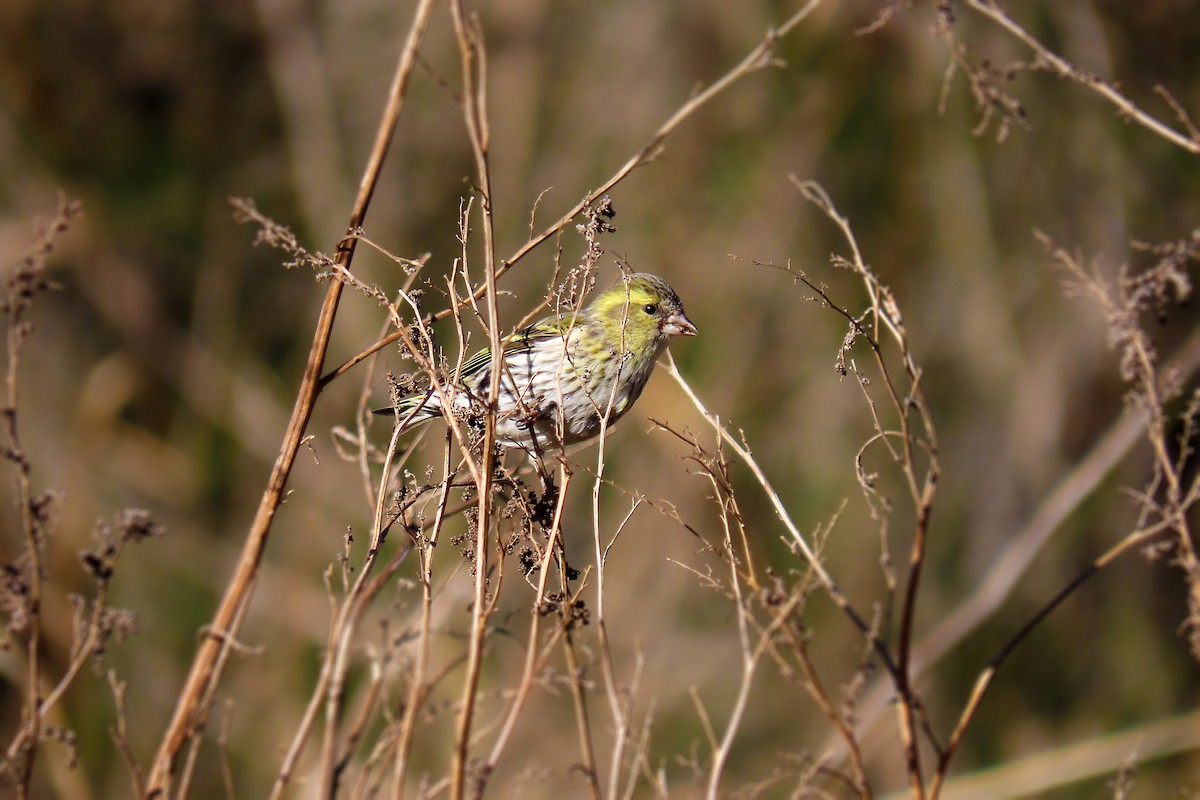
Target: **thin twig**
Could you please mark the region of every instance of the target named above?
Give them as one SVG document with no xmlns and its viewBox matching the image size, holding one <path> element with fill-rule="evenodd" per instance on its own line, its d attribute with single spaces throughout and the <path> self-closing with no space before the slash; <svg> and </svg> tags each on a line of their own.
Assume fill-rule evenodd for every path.
<svg viewBox="0 0 1200 800">
<path fill-rule="evenodd" d="M 1060 76 L 1074 81 L 1097 94 L 1115 106 L 1123 119 L 1130 120 L 1147 129 L 1163 139 L 1193 154 L 1200 154 L 1200 139 L 1193 124 L 1178 102 L 1167 99 L 1172 111 L 1181 120 L 1186 133 L 1177 130 L 1141 109 L 1110 83 L 1093 74 L 1084 71 L 1052 51 L 1004 12 L 995 0 L 966 0 L 966 5 L 994 22 L 1027 46 L 1033 51 L 1037 60 L 1036 65 L 1046 68 Z"/>
<path fill-rule="evenodd" d="M 418 577 L 422 592 L 416 657 L 404 703 L 404 711 L 396 738 L 396 750 L 391 793 L 394 798 L 402 797 L 408 769 L 411 746 L 415 736 L 416 719 L 427 695 L 426 678 L 430 657 L 433 593 L 432 556 L 447 515 L 446 510 L 453 473 L 451 466 L 452 443 L 448 430 L 443 453 L 443 477 L 432 532 L 418 547 Z"/>
<path fill-rule="evenodd" d="M 480 30 L 476 19 L 467 20 L 461 0 L 448 0 L 461 59 L 463 87 L 463 115 L 474 157 L 481 204 L 484 264 L 484 278 L 481 289 L 473 297 L 483 296 L 487 310 L 487 328 L 491 357 L 490 371 L 495 377 L 501 374 L 503 358 L 498 321 L 492 194 L 489 161 L 490 138 L 487 105 L 487 63 Z M 482 465 L 476 476 L 478 505 L 475 527 L 474 574 L 474 598 L 469 643 L 467 671 L 464 677 L 451 774 L 451 800 L 462 800 L 465 790 L 466 771 L 482 661 L 485 630 L 491 606 L 487 596 L 493 470 L 491 466 L 494 457 L 496 410 L 501 380 L 489 381 L 481 451 Z M 462 240 L 464 276 L 467 265 L 465 234 Z"/>
<path fill-rule="evenodd" d="M 929 797 L 935 800 L 938 796 L 946 778 L 949 764 L 956 752 L 968 727 L 974 718 L 999 669 L 1007 659 L 1031 633 L 1034 629 L 1089 579 L 1098 573 L 1122 555 L 1169 530 L 1173 521 L 1165 520 L 1156 525 L 1131 533 L 1096 559 L 1060 591 L 1027 622 L 1014 636 L 1005 643 L 978 677 L 965 706 L 939 759 L 938 767 L 930 783 Z"/>
<path fill-rule="evenodd" d="M 115 671 L 109 669 L 106 674 L 109 685 L 113 695 L 116 709 L 116 724 L 109 729 L 110 735 L 130 774 L 134 797 L 139 798 L 145 797 L 145 791 L 142 771 L 134 756 L 128 741 L 127 717 L 125 702 L 125 695 L 126 683 L 117 679 Z"/>
</svg>

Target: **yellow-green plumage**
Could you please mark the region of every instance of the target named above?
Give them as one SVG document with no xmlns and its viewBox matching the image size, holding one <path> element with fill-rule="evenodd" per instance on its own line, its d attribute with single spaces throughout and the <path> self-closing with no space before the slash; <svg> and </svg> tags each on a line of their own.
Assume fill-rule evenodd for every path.
<svg viewBox="0 0 1200 800">
<path fill-rule="evenodd" d="M 666 282 L 657 276 L 641 273 L 624 276 L 579 313 L 547 317 L 515 333 L 503 346 L 503 364 L 497 408 L 496 439 L 504 447 L 520 447 L 536 455 L 548 449 L 581 443 L 598 435 L 605 415 L 610 425 L 627 413 L 641 393 L 657 361 L 672 335 L 696 335 L 696 327 L 688 320 L 678 296 Z M 492 379 L 490 349 L 483 349 L 466 360 L 460 373 L 461 386 L 450 390 L 452 407 L 463 409 L 487 399 Z M 419 422 L 443 415 L 442 397 L 433 392 L 403 399 L 395 410 L 399 418 Z"/>
</svg>

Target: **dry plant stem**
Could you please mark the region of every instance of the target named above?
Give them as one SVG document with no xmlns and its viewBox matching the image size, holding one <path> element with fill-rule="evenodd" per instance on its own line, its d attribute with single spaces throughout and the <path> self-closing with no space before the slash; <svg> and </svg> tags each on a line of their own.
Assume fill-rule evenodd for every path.
<svg viewBox="0 0 1200 800">
<path fill-rule="evenodd" d="M 371 476 L 370 456 L 372 451 L 368 441 L 367 424 L 371 416 L 371 399 L 373 392 L 374 375 L 377 359 L 368 366 L 362 380 L 355 419 L 357 443 L 357 462 L 368 506 L 374 508 L 377 500 Z M 387 315 L 382 324 L 381 336 L 393 323 L 393 318 L 400 322 L 398 310 L 400 302 L 408 295 L 404 293 L 391 305 L 398 311 Z M 402 469 L 402 465 L 398 465 L 397 470 Z"/>
<path fill-rule="evenodd" d="M 792 669 L 779 649 L 775 636 L 785 637 L 809 678 L 806 688 L 832 723 L 844 734 L 852 752 L 858 756 L 854 762 L 857 772 L 853 780 L 834 771 L 833 776 L 841 780 L 863 797 L 870 796 L 861 757 L 851 728 L 833 708 L 807 655 L 805 642 L 792 627 L 783 624 L 808 594 L 811 574 L 792 590 L 788 599 L 763 627 L 751 613 L 746 591 L 755 597 L 762 588 L 752 565 L 747 534 L 728 474 L 728 463 L 723 454 L 719 437 L 715 453 L 707 454 L 693 438 L 682 435 L 662 424 L 658 426 L 696 447 L 697 455 L 692 458 L 700 465 L 711 484 L 723 527 L 724 559 L 729 567 L 732 598 L 738 611 L 738 630 L 743 670 L 741 686 L 724 735 L 718 745 L 711 723 L 698 698 L 694 698 L 708 734 L 714 761 L 709 774 L 708 797 L 718 796 L 721 775 L 747 703 L 750 689 L 761 658 L 769 654 L 786 674 L 792 674 Z M 759 638 L 757 646 L 751 646 L 751 627 Z M 741 547 L 735 553 L 733 530 Z M 813 539 L 819 542 L 822 537 L 815 535 Z"/>
<path fill-rule="evenodd" d="M 994 567 L 971 594 L 915 644 L 911 664 L 915 676 L 924 673 L 994 612 L 1007 597 L 1042 545 L 1059 526 L 1095 489 L 1140 438 L 1141 424 L 1135 415 L 1123 413 L 1108 431 L 1046 498 L 1027 523 L 1011 540 L 1010 549 L 998 558 Z"/>
<path fill-rule="evenodd" d="M 393 771 L 391 797 L 398 799 L 402 797 L 408 769 L 411 747 L 415 734 L 417 714 L 423 705 L 427 693 L 425 676 L 429 665 L 431 639 L 433 586 L 432 565 L 433 549 L 439 540 L 442 527 L 447 516 L 446 510 L 454 471 L 451 466 L 451 433 L 447 431 L 443 456 L 443 478 L 433 530 L 427 542 L 418 547 L 418 576 L 422 590 L 422 602 L 416 659 L 406 695 L 404 710 L 397 735 L 395 762 Z"/>
<path fill-rule="evenodd" d="M 918 725 L 941 754 L 935 735 L 909 682 L 902 674 L 887 645 L 855 609 L 822 565 L 811 547 L 795 525 L 780 499 L 747 447 L 733 437 L 717 418 L 711 415 L 679 372 L 668 351 L 668 371 L 724 442 L 734 450 L 754 475 L 792 539 L 833 601 L 867 639 L 892 678 L 900 701 L 901 731 L 905 746 L 907 769 L 914 798 L 925 798 L 924 782 L 921 776 L 916 730 Z"/>
<path fill-rule="evenodd" d="M 26 548 L 30 561 L 30 581 L 28 590 L 29 636 L 27 644 L 26 667 L 28 684 L 23 708 L 21 729 L 9 747 L 4 760 L 4 768 L 13 771 L 13 779 L 20 798 L 27 796 L 41 731 L 40 665 L 39 658 L 40 647 L 41 563 L 41 545 L 31 517 L 32 492 L 27 464 L 22 457 L 16 469 L 17 496 L 22 518 L 21 524 L 28 541 Z M 17 423 L 17 392 L 16 369 L 18 362 L 19 345 L 16 340 L 15 323 L 9 322 L 5 417 L 7 422 L 8 444 L 14 454 L 22 453 Z M 27 755 L 14 767 L 14 760 L 27 740 L 31 742 Z"/>
<path fill-rule="evenodd" d="M 847 615 L 864 636 L 868 637 L 889 673 L 894 674 L 896 667 L 886 645 L 853 607 L 837 584 L 825 569 L 811 546 L 796 526 L 774 489 L 749 450 L 731 434 L 717 418 L 710 413 L 678 370 L 669 351 L 666 354 L 668 372 L 676 381 L 699 412 L 724 442 L 734 450 L 750 470 L 770 501 L 774 511 L 787 530 L 789 536 L 812 569 L 817 578 L 838 607 Z"/>
<path fill-rule="evenodd" d="M 572 608 L 576 599 L 570 593 L 567 583 L 565 567 L 565 548 L 561 548 L 565 568 L 559 571 L 564 604 L 559 607 L 563 622 L 562 644 L 566 658 L 576 722 L 576 730 L 583 762 L 580 766 L 588 785 L 589 793 L 592 800 L 600 800 L 601 796 L 599 783 L 594 744 L 592 740 L 583 671 L 580 665 L 573 632 Z"/>
<path fill-rule="evenodd" d="M 1003 663 L 1042 621 L 1089 579 L 1127 552 L 1172 529 L 1177 521 L 1166 519 L 1150 527 L 1131 533 L 1096 559 L 1043 607 L 1001 648 L 978 677 L 967 702 L 945 747 L 939 757 L 937 768 L 930 784 L 929 796 L 931 800 L 936 800 L 945 781 L 949 764 L 962 740 L 966 730 L 975 716 L 987 691 Z"/>
<path fill-rule="evenodd" d="M 92 600 L 92 611 L 88 621 L 87 634 L 83 641 L 78 643 L 66 671 L 51 690 L 41 699 L 31 715 L 31 719 L 36 717 L 38 725 L 27 723 L 20 729 L 5 753 L 4 764 L 10 768 L 23 748 L 36 749 L 37 740 L 32 737 L 38 734 L 41 721 L 56 705 L 94 654 L 103 636 L 102 620 L 105 612 L 109 582 L 109 578 L 98 578 L 96 593 Z M 32 777 L 32 755 L 30 765 L 24 773 L 16 775 L 27 783 Z M 123 544 L 118 544 L 118 549 L 113 556 L 114 560 L 119 557 Z M 18 792 L 27 791 L 27 787 L 17 783 Z M 123 692 L 119 700 L 123 701 Z"/>
<path fill-rule="evenodd" d="M 227 797 L 231 800 L 235 797 L 235 783 L 229 759 L 228 747 L 229 733 L 232 723 L 233 700 L 228 698 L 226 705 L 218 738 L 218 748 L 220 756 L 221 773 Z"/>
<path fill-rule="evenodd" d="M 127 734 L 127 719 L 125 701 L 125 695 L 126 683 L 118 679 L 114 670 L 109 669 L 106 674 L 114 699 L 116 710 L 116 725 L 109 729 L 110 735 L 129 772 L 133 791 L 133 797 L 138 798 L 145 797 L 144 781 L 141 769 L 135 758 L 129 745 Z"/>
<path fill-rule="evenodd" d="M 597 621 L 601 651 L 602 669 L 612 722 L 618 734 L 615 738 L 608 780 L 608 797 L 613 797 L 618 790 L 621 761 L 621 755 L 628 724 L 617 686 L 610 644 L 607 634 L 605 603 L 607 549 L 602 550 L 600 520 L 600 490 L 602 486 L 606 460 L 607 431 L 614 395 L 610 395 L 608 407 L 601 416 L 596 459 L 596 472 L 592 485 L 592 517 L 597 579 Z M 599 796 L 598 774 L 594 770 L 588 781 L 594 797 Z M 621 329 L 621 348 L 624 343 L 624 318 Z M 636 508 L 636 504 L 626 517 L 627 522 Z M 618 534 L 624 526 L 624 521 L 618 529 Z"/>
<path fill-rule="evenodd" d="M 297 762 L 310 733 L 320 707 L 328 680 L 329 670 L 329 661 L 327 657 L 322 663 L 322 669 L 300 722 L 274 782 L 270 798 L 276 800 L 282 796 L 282 792 L 290 781 Z M 331 611 L 330 629 L 327 641 L 333 642 L 335 620 L 337 610 L 335 606 Z"/>
<path fill-rule="evenodd" d="M 218 682 L 213 682 L 199 698 L 195 716 L 190 720 L 188 736 L 189 749 L 179 774 L 176 796 L 182 798 L 188 795 L 190 783 L 203 741 L 199 734 L 204 730 L 207 724 L 208 714 L 219 686 Z M 220 631 L 201 631 L 201 635 L 216 636 L 226 645 L 219 650 L 214 666 L 215 673 L 220 674 L 231 655 L 237 650 L 242 648 L 231 635 Z M 240 628 L 250 605 L 246 601 L 235 610 L 232 627 L 235 631 Z"/>
<path fill-rule="evenodd" d="M 1195 126 L 1176 101 L 1168 100 L 1170 106 L 1188 133 L 1182 133 L 1142 110 L 1110 84 L 1091 74 L 1081 70 L 1049 49 L 1005 13 L 995 0 L 965 0 L 966 5 L 999 25 L 1031 49 L 1036 56 L 1038 65 L 1046 67 L 1061 77 L 1072 80 L 1100 95 L 1118 109 L 1123 118 L 1130 120 L 1149 130 L 1165 140 L 1194 154 L 1200 154 L 1200 137 L 1196 136 Z"/>
<path fill-rule="evenodd" d="M 367 553 L 354 584 L 347 592 L 340 605 L 331 597 L 332 614 L 327 648 L 321 671 L 305 712 L 274 783 L 271 798 L 278 798 L 287 786 L 323 702 L 326 710 L 326 724 L 322 750 L 322 778 L 326 796 L 336 795 L 337 763 L 334 757 L 337 726 L 349 663 L 349 650 L 358 621 L 387 581 L 396 572 L 412 546 L 406 545 L 398 550 L 380 575 L 372 577 L 373 568 L 391 521 L 385 519 L 386 489 L 392 472 L 385 466 L 377 493 L 372 534 Z M 403 425 L 393 427 L 384 463 L 392 465 Z"/>
<path fill-rule="evenodd" d="M 820 5 L 823 0 L 811 0 L 777 28 L 769 30 L 761 42 L 736 66 L 710 86 L 687 100 L 657 129 L 647 142 L 612 175 L 554 223 L 536 235 L 532 236 L 506 259 L 499 263 L 495 276 L 502 275 L 544 242 L 556 236 L 567 227 L 591 204 L 608 192 L 636 169 L 652 160 L 658 154 L 663 143 L 682 124 L 704 106 L 741 79 L 773 64 L 771 54 L 778 40 L 792 31 Z M 328 381 L 345 372 L 383 348 L 399 340 L 401 336 L 399 332 L 393 332 L 332 370 L 323 380 Z M 451 307 L 426 317 L 426 325 L 455 314 L 455 308 Z M 485 284 L 474 291 L 474 297 L 481 298 L 488 289 Z"/>
<path fill-rule="evenodd" d="M 1054 246 L 1045 235 L 1039 233 L 1039 238 L 1050 248 L 1052 256 L 1077 282 L 1076 290 L 1084 292 L 1101 308 L 1114 330 L 1126 329 L 1127 340 L 1122 347 L 1124 368 L 1130 370 L 1129 380 L 1135 386 L 1131 398 L 1145 416 L 1146 434 L 1154 454 L 1155 464 L 1155 482 L 1143 504 L 1143 517 L 1151 511 L 1171 521 L 1178 550 L 1175 560 L 1188 571 L 1196 564 L 1196 555 L 1187 518 L 1187 512 L 1195 499 L 1184 496 L 1182 472 L 1190 452 L 1188 446 L 1181 447 L 1178 462 L 1169 452 L 1166 414 L 1164 408 L 1169 390 L 1163 387 L 1164 378 L 1159 375 L 1157 350 L 1147 334 L 1135 321 L 1129 321 L 1129 317 L 1142 311 L 1128 295 L 1128 289 L 1120 288 L 1116 297 L 1103 281 L 1087 271 L 1074 256 L 1063 248 Z M 1152 501 L 1160 480 L 1165 483 L 1165 498 L 1161 506 Z"/>
<path fill-rule="evenodd" d="M 350 648 L 358 620 L 371 598 L 364 598 L 364 591 L 386 534 L 385 509 L 390 472 L 386 467 L 381 474 L 371 540 L 366 557 L 353 586 L 344 599 L 334 628 L 326 661 L 330 665 L 325 715 L 325 734 L 323 742 L 321 765 L 323 796 L 332 797 L 336 795 L 335 772 L 336 748 L 336 736 L 346 678 L 349 667 Z M 394 425 L 384 464 L 392 464 L 402 427 Z"/>
<path fill-rule="evenodd" d="M 639 768 L 645 766 L 646 754 L 649 744 L 649 739 L 652 728 L 655 708 L 652 700 L 645 715 L 640 729 L 637 733 L 632 744 L 633 750 L 625 791 L 621 796 L 622 800 L 632 800 L 638 783 L 639 773 Z M 641 653 L 637 651 L 633 675 L 629 690 L 630 706 L 638 693 L 644 668 L 644 660 Z M 621 751 L 614 745 L 614 754 L 619 755 Z M 614 792 L 611 796 L 616 800 L 617 796 Z"/>
<path fill-rule="evenodd" d="M 584 673 L 580 665 L 574 634 L 576 622 L 572 616 L 574 607 L 587 583 L 582 583 L 577 593 L 572 595 L 567 581 L 565 548 L 560 535 L 558 541 L 564 569 L 560 570 L 560 588 L 564 599 L 559 611 L 562 622 L 562 644 L 566 659 L 576 723 L 576 731 L 583 761 L 579 768 L 583 773 L 593 800 L 600 800 L 601 796 L 585 686 Z"/>
<path fill-rule="evenodd" d="M 15 784 L 20 798 L 27 798 L 41 733 L 43 703 L 40 696 L 41 682 L 40 648 L 42 584 L 41 542 L 32 519 L 32 490 L 27 462 L 23 457 L 16 471 L 17 494 L 22 516 L 22 529 L 29 540 L 25 551 L 29 554 L 28 619 L 29 635 L 27 644 L 26 667 L 28 684 L 27 693 L 22 711 L 23 721 L 20 733 L 14 739 L 5 758 L 5 765 L 12 770 L 13 759 L 21 753 L 20 746 L 28 741 L 27 755 L 19 761 L 15 771 Z M 23 453 L 17 427 L 17 404 L 16 369 L 19 345 L 15 343 L 15 332 L 10 328 L 8 339 L 8 368 L 6 417 L 9 425 L 9 445 L 14 453 Z"/>
<path fill-rule="evenodd" d="M 107 581 L 102 581 L 98 586 L 88 627 L 88 634 L 84 641 L 80 643 L 66 671 L 56 684 L 54 688 L 42 698 L 36 707 L 36 717 L 40 720 L 54 707 L 74 681 L 83 667 L 92 656 L 99 641 L 102 629 L 100 624 L 105 606 L 107 594 Z M 24 746 L 35 747 L 36 741 L 32 738 L 38 731 L 39 726 L 25 724 L 14 738 L 5 755 L 5 764 L 11 764 Z"/>
<path fill-rule="evenodd" d="M 27 797 L 37 754 L 45 705 L 41 697 L 41 615 L 43 567 L 42 558 L 42 524 L 35 516 L 35 501 L 31 478 L 31 466 L 23 447 L 18 420 L 20 350 L 32 329 L 24 317 L 35 296 L 52 285 L 40 276 L 56 239 L 82 211 L 81 203 L 60 196 L 56 217 L 39 232 L 37 241 L 8 278 L 4 306 L 6 321 L 5 404 L 2 413 L 7 441 L 4 449 L 5 459 L 13 466 L 16 500 L 20 510 L 20 525 L 29 561 L 28 572 L 29 580 L 25 602 L 28 637 L 26 644 L 26 695 L 22 709 L 22 727 L 7 752 L 1 769 L 13 772 L 15 787 L 20 797 Z M 14 761 L 25 745 L 17 742 L 28 742 L 28 748 L 14 767 Z"/>
<path fill-rule="evenodd" d="M 619 778 L 629 726 L 627 709 L 617 685 L 610 644 L 607 634 L 605 607 L 605 581 L 607 557 L 617 539 L 640 504 L 635 502 L 606 546 L 602 547 L 600 520 L 600 491 L 604 481 L 608 427 L 616 399 L 616 381 L 604 409 L 596 408 L 600 419 L 595 474 L 592 486 L 592 511 L 593 533 L 597 574 L 597 619 L 602 666 L 610 712 L 617 734 L 614 739 L 609 779 L 608 797 L 615 797 L 620 785 Z M 591 760 L 593 771 L 589 779 L 594 798 L 599 796 L 600 791 L 589 730 L 586 726 L 580 731 L 585 747 L 585 753 Z M 624 336 L 626 319 L 622 319 L 618 353 L 625 350 Z"/>
<path fill-rule="evenodd" d="M 710 800 L 718 800 L 720 783 L 730 750 L 744 714 L 755 674 L 762 657 L 769 649 L 772 638 L 778 629 L 787 619 L 806 594 L 803 590 L 797 591 L 779 610 L 775 617 L 761 634 L 757 643 L 751 643 L 750 616 L 734 549 L 733 525 L 740 525 L 740 513 L 733 498 L 723 487 L 723 482 L 710 472 L 708 476 L 713 486 L 714 496 L 718 498 L 726 557 L 730 572 L 730 584 L 737 613 L 737 623 L 742 662 L 742 675 L 736 699 L 720 743 L 714 746 L 706 796 Z"/>
<path fill-rule="evenodd" d="M 1137 415 L 1122 412 L 1093 447 L 1045 498 L 1030 518 L 1015 535 L 1008 537 L 1011 543 L 1007 552 L 1001 555 L 989 573 L 978 584 L 975 590 L 930 631 L 915 643 L 910 662 L 910 671 L 914 680 L 934 667 L 946 654 L 996 612 L 1046 541 L 1051 537 L 1065 519 L 1085 501 L 1101 482 L 1144 435 L 1144 423 Z M 1176 366 L 1181 383 L 1189 382 L 1200 367 L 1200 331 L 1197 331 L 1165 361 Z M 885 708 L 893 694 L 893 688 L 881 680 L 866 693 L 860 708 L 866 709 L 861 718 L 862 726 L 870 726 L 875 715 Z"/>
<path fill-rule="evenodd" d="M 488 159 L 489 139 L 486 86 L 487 64 L 477 20 L 467 20 L 461 0 L 448 0 L 461 58 L 463 86 L 463 114 L 475 161 L 481 205 L 485 281 L 481 290 L 487 309 L 487 329 L 491 354 L 490 374 L 501 375 L 503 355 L 499 334 L 496 288 L 496 273 L 491 181 Z M 472 725 L 478 691 L 486 623 L 491 610 L 487 595 L 489 532 L 491 522 L 492 484 L 495 441 L 495 414 L 501 381 L 490 381 L 481 452 L 482 463 L 477 474 L 478 505 L 474 562 L 475 588 L 466 675 L 464 679 L 451 775 L 451 799 L 460 800 L 464 796 L 466 767 L 469 754 Z M 467 263 L 464 238 L 464 271 Z"/>
<path fill-rule="evenodd" d="M 629 734 L 629 708 L 637 692 L 630 692 L 627 699 L 623 699 L 617 685 L 610 641 L 608 635 L 606 619 L 604 615 L 602 581 L 608 555 L 616 539 L 624 529 L 643 501 L 637 498 L 617 528 L 608 546 L 597 554 L 598 595 L 597 628 L 603 677 L 611 714 L 615 728 L 608 781 L 608 798 L 616 798 L 620 783 L 620 771 Z M 598 516 L 598 506 L 593 502 L 593 514 Z M 595 540 L 598 548 L 600 542 L 598 535 Z"/>
<path fill-rule="evenodd" d="M 334 786 L 340 785 L 340 780 L 355 754 L 365 734 L 367 726 L 378 709 L 378 705 L 383 687 L 384 675 L 383 664 L 375 662 L 372 667 L 369 685 L 360 702 L 359 709 L 354 722 L 347 734 L 345 743 L 334 767 Z"/>
<path fill-rule="evenodd" d="M 850 756 L 854 777 L 850 784 L 862 800 L 870 800 L 872 795 L 867 777 L 865 762 L 854 730 L 843 715 L 839 713 L 831 701 L 818 672 L 807 652 L 807 644 L 785 625 L 780 629 L 788 640 L 805 676 L 805 687 L 822 712 L 835 728 L 838 736 L 842 739 Z"/>
<path fill-rule="evenodd" d="M 531 618 L 525 661 L 517 688 L 492 749 L 481 771 L 485 776 L 493 772 L 506 747 L 536 679 L 540 661 L 539 652 L 540 625 L 542 617 L 541 608 L 545 595 L 547 582 L 550 571 L 549 566 L 555 550 L 555 542 L 561 540 L 561 524 L 564 505 L 571 476 L 563 464 L 559 466 L 558 477 L 559 492 L 546 547 L 538 564 L 539 574 L 535 594 L 530 608 Z"/>
<path fill-rule="evenodd" d="M 710 800 L 718 800 L 720 779 L 746 708 L 754 676 L 763 656 L 769 650 L 771 639 L 785 622 L 803 598 L 805 594 L 797 590 L 778 612 L 751 649 L 747 628 L 743 628 L 746 614 L 744 605 L 739 613 L 739 632 L 746 630 L 746 636 L 742 643 L 743 651 L 742 675 L 738 695 L 722 738 L 714 753 L 706 797 Z M 735 578 L 735 591 L 738 595 L 738 602 L 742 603 L 739 585 Z"/>
<path fill-rule="evenodd" d="M 902 453 L 897 462 L 904 474 L 914 508 L 914 529 L 909 561 L 909 571 L 901 612 L 900 634 L 896 654 L 896 689 L 902 700 L 898 705 L 911 785 L 916 798 L 924 797 L 924 783 L 917 740 L 916 697 L 911 683 L 910 662 L 916 603 L 924 561 L 927 536 L 940 469 L 935 429 L 920 383 L 921 373 L 912 356 L 897 306 L 891 294 L 866 266 L 849 222 L 837 209 L 819 183 L 789 177 L 805 198 L 815 205 L 838 226 L 853 252 L 852 267 L 862 279 L 870 297 L 874 331 L 868 338 L 887 393 L 897 415 Z M 909 389 L 903 399 L 895 386 L 879 345 L 881 324 L 887 328 L 898 347 L 909 383 Z M 909 423 L 910 410 L 916 412 L 924 429 L 924 446 L 928 461 L 923 479 L 918 479 L 913 447 L 915 438 Z M 887 435 L 876 417 L 876 430 L 886 443 Z M 853 317 L 831 303 L 858 329 L 858 324 Z M 801 276 L 801 280 L 824 296 L 824 292 Z"/>
<path fill-rule="evenodd" d="M 640 754 L 639 764 L 643 777 L 652 788 L 658 800 L 669 800 L 670 795 L 667 786 L 665 771 L 661 770 L 654 770 L 644 750 Z M 655 709 L 652 703 L 643 728 L 643 741 L 649 738 L 652 716 Z M 632 785 L 629 796 L 632 797 Z M 635 783 L 631 778 L 631 784 Z"/>
<path fill-rule="evenodd" d="M 1184 444 L 1177 460 L 1171 457 L 1167 444 L 1167 425 L 1164 408 L 1169 390 L 1163 384 L 1178 385 L 1178 378 L 1168 381 L 1158 373 L 1158 357 L 1153 345 L 1135 318 L 1144 309 L 1120 287 L 1116 298 L 1104 281 L 1084 268 L 1073 254 L 1053 245 L 1044 235 L 1039 235 L 1057 262 L 1077 282 L 1072 288 L 1089 296 L 1104 312 L 1114 331 L 1121 331 L 1125 337 L 1121 346 L 1123 368 L 1129 371 L 1127 378 L 1133 385 L 1132 397 L 1135 405 L 1144 415 L 1145 432 L 1154 454 L 1154 477 L 1141 497 L 1142 511 L 1138 528 L 1102 555 L 1054 597 L 999 651 L 979 677 L 944 752 L 940 755 L 938 769 L 931 786 L 931 793 L 935 797 L 943 784 L 950 760 L 960 743 L 999 667 L 1032 630 L 1080 586 L 1124 553 L 1158 535 L 1170 532 L 1176 548 L 1176 560 L 1187 569 L 1195 563 L 1195 551 L 1187 518 L 1200 479 L 1183 495 L 1181 474 L 1191 452 Z M 1161 487 L 1166 497 L 1161 504 L 1154 499 Z M 1145 524 L 1152 513 L 1160 520 L 1152 525 Z"/>
<path fill-rule="evenodd" d="M 171 783 L 174 760 L 192 732 L 192 722 L 201 711 L 200 702 L 220 680 L 219 656 L 228 648 L 229 638 L 236 635 L 235 619 L 240 609 L 249 604 L 273 520 L 320 389 L 319 381 L 342 289 L 341 281 L 330 281 L 317 323 L 312 345 L 285 437 L 245 543 L 234 574 L 211 624 L 212 630 L 226 635 L 206 637 L 197 654 L 155 758 L 147 787 L 148 792 L 168 792 Z M 434 0 L 420 0 L 396 70 L 388 99 L 348 225 L 350 231 L 357 230 L 362 224 L 396 125 L 419 48 L 431 15 Z M 354 248 L 351 242 L 337 252 L 337 263 L 344 267 L 349 266 Z"/>
</svg>

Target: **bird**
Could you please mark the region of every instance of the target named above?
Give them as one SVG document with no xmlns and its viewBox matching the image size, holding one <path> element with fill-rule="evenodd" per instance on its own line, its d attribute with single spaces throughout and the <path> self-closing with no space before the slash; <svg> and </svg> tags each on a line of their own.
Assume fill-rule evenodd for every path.
<svg viewBox="0 0 1200 800">
<path fill-rule="evenodd" d="M 663 278 L 645 272 L 624 275 L 582 310 L 547 316 L 517 331 L 502 344 L 501 374 L 495 421 L 495 442 L 505 449 L 522 449 L 536 462 L 548 451 L 559 451 L 599 436 L 605 417 L 609 426 L 628 413 L 642 392 L 660 356 L 672 337 L 697 335 L 697 328 L 688 318 L 677 293 Z M 458 384 L 400 399 L 394 406 L 375 412 L 396 415 L 399 423 L 407 427 L 445 416 L 443 393 L 454 411 L 468 412 L 485 404 L 493 381 L 491 349 L 486 347 L 465 360 L 459 372 Z M 478 414 L 467 419 L 481 427 Z"/>
</svg>

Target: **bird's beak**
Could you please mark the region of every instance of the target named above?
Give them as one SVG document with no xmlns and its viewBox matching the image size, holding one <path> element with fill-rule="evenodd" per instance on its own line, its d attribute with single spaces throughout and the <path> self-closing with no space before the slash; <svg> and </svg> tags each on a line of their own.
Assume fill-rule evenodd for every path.
<svg viewBox="0 0 1200 800">
<path fill-rule="evenodd" d="M 663 333 L 669 336 L 697 336 L 698 330 L 695 326 L 683 313 L 670 315 L 665 321 L 662 328 Z"/>
</svg>

